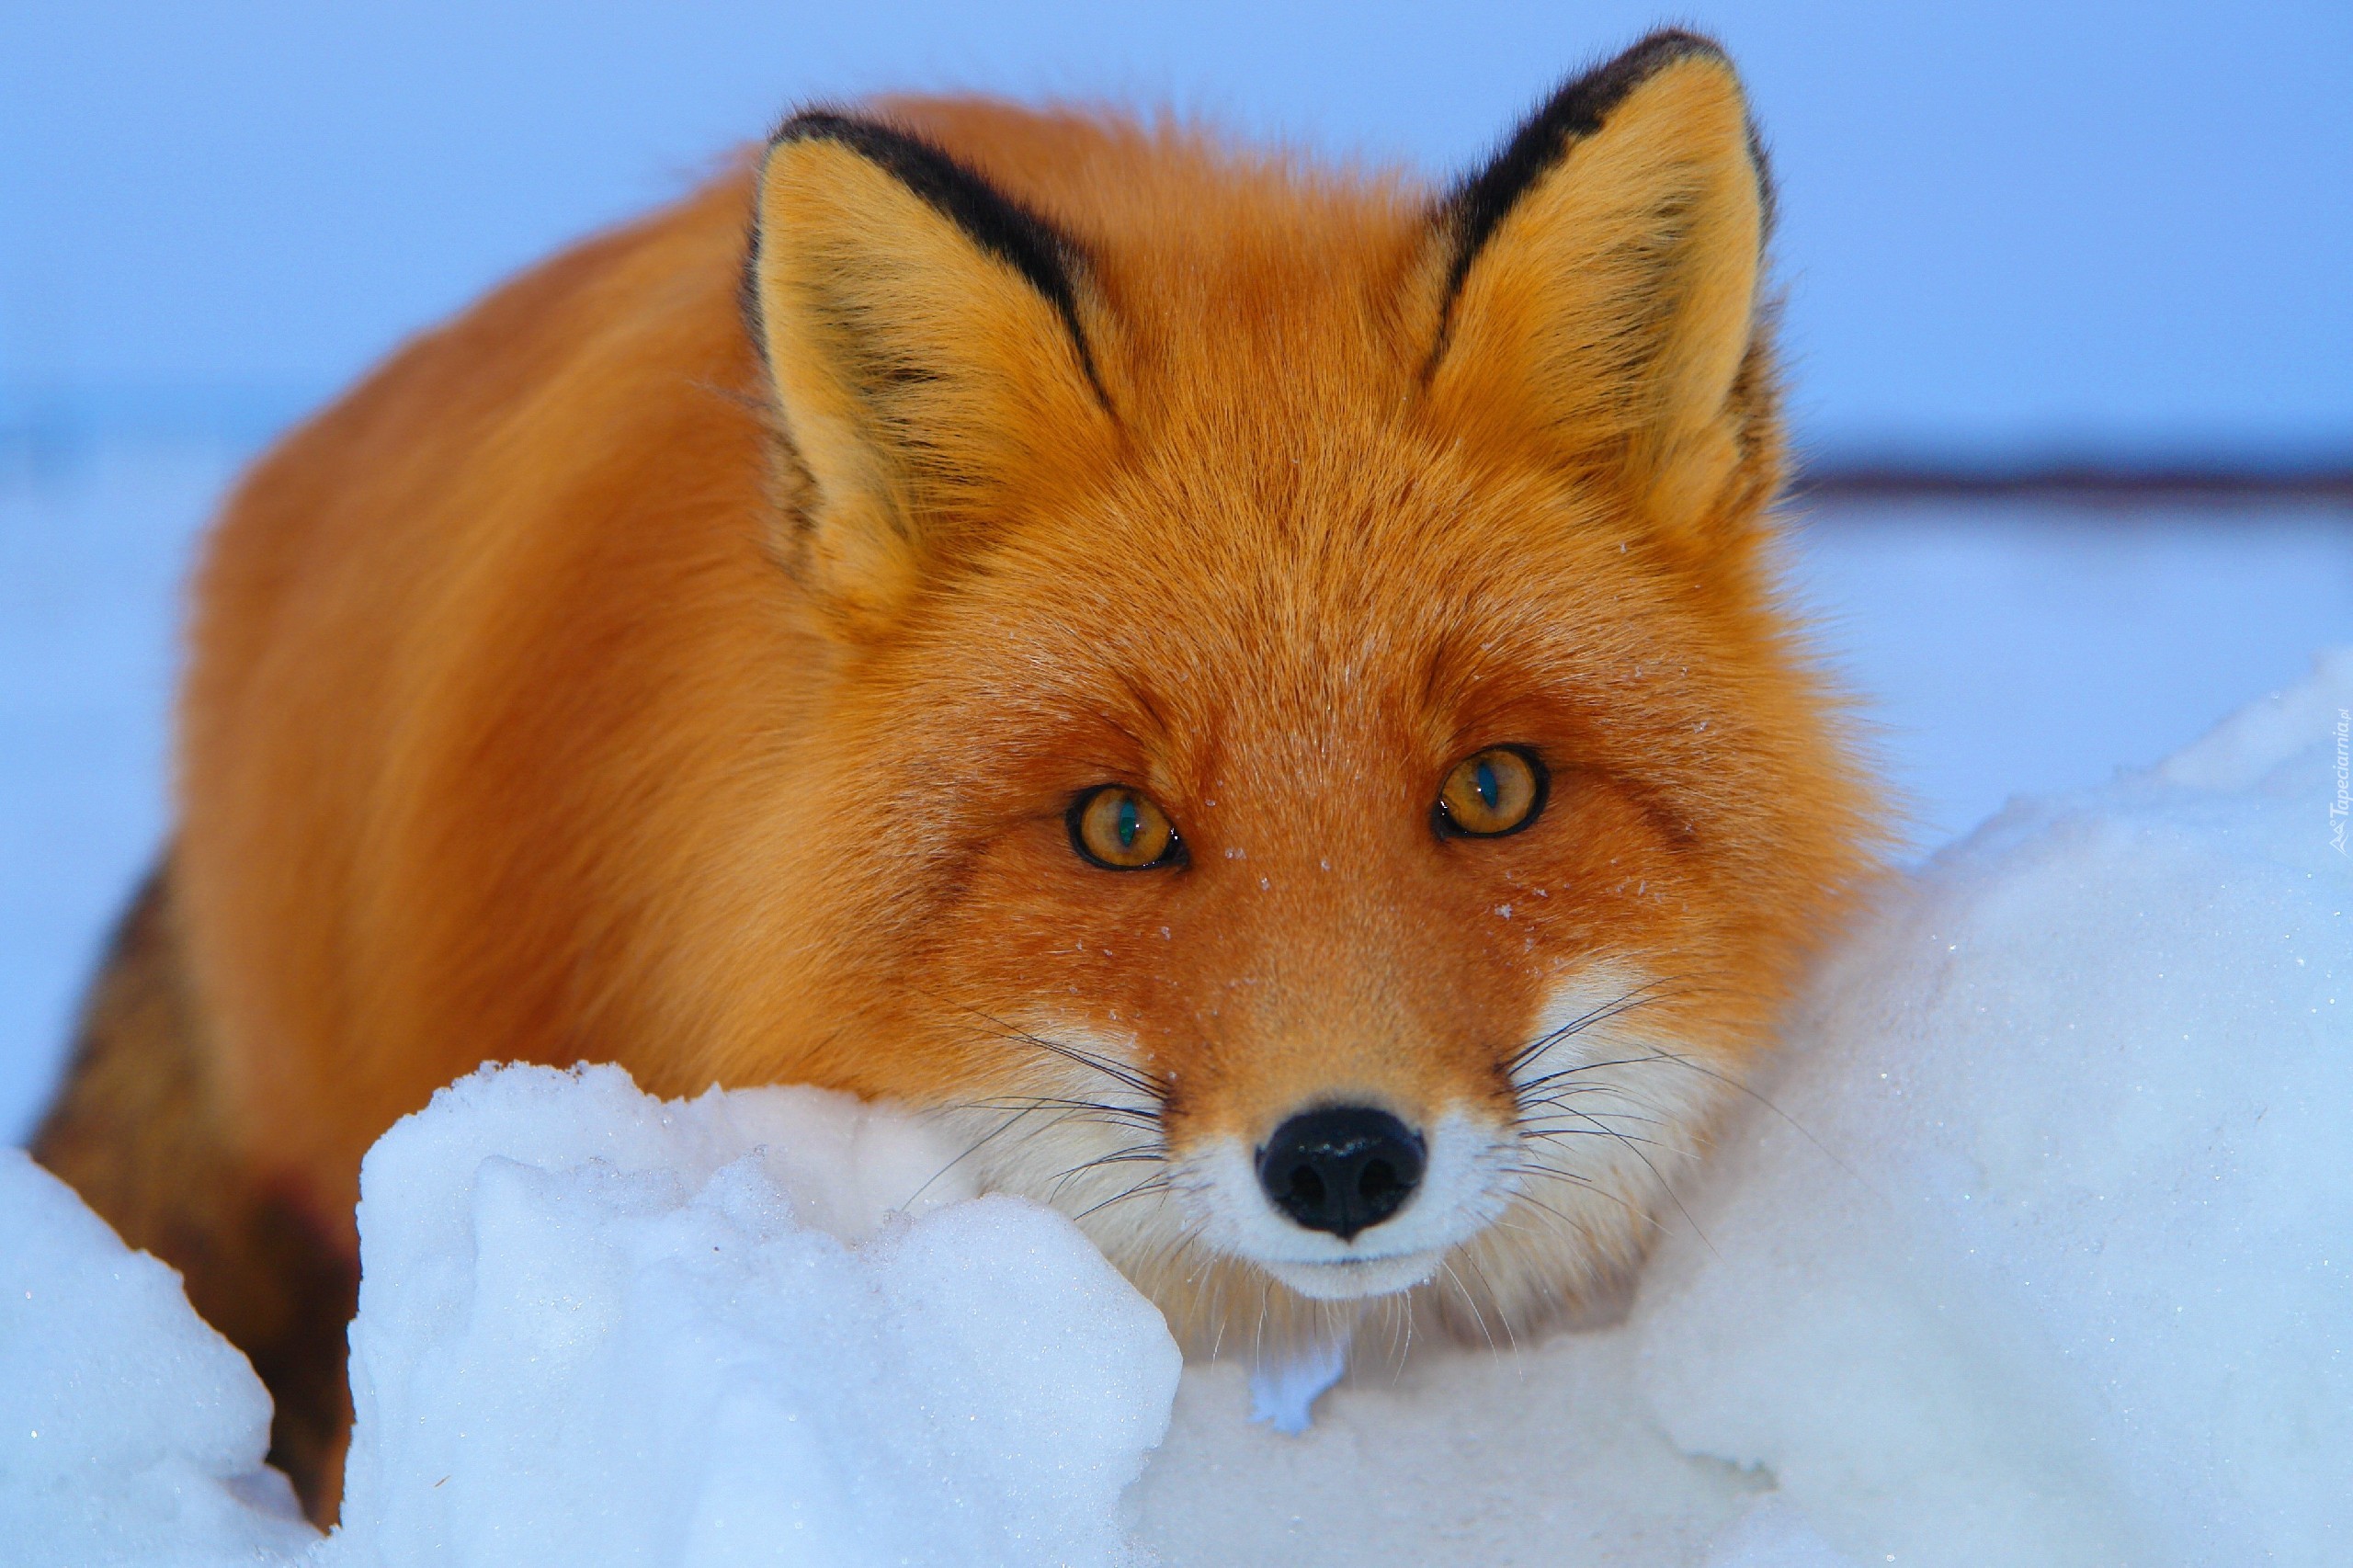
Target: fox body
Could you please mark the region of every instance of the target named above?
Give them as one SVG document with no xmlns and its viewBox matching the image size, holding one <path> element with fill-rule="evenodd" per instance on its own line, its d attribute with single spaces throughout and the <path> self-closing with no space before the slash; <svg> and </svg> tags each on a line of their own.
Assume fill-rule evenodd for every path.
<svg viewBox="0 0 2353 1568">
<path fill-rule="evenodd" d="M 359 1158 L 390 1122 L 484 1059 L 620 1061 L 651 1091 L 806 1081 L 928 1108 L 964 1131 L 982 1181 L 1071 1212 L 1200 1353 L 1316 1334 L 1369 1306 L 1498 1335 L 1591 1300 L 1620 1278 L 1869 858 L 1871 801 L 1769 581 L 1768 517 L 1784 460 L 1759 279 L 1768 197 L 1737 77 L 1712 45 L 1668 32 L 1571 84 L 1452 192 L 1239 150 L 1192 131 L 950 98 L 795 117 L 764 153 L 670 210 L 558 257 L 410 347 L 258 464 L 226 509 L 198 577 L 175 845 L 102 987 L 41 1151 L 121 1226 L 181 1266 L 314 1430 L 279 1446 L 329 1508 L 335 1427 L 334 1337 L 348 1299 Z"/>
</svg>

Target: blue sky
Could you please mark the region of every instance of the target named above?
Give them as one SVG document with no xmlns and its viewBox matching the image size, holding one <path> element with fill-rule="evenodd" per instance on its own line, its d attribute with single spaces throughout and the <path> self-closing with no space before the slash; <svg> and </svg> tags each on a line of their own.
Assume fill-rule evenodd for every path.
<svg viewBox="0 0 2353 1568">
<path fill-rule="evenodd" d="M 1334 6 L 1002 3 L 591 0 L 562 6 L 441 0 L 186 5 L 185 0 L 5 0 L 0 46 L 0 423 L 38 409 L 209 411 L 262 418 L 329 392 L 400 339 L 565 239 L 660 199 L 797 101 L 943 84 L 1177 104 L 1260 133 L 1447 172 L 1464 167 L 1557 78 L 1665 18 L 1717 31 L 1746 71 L 1783 182 L 1781 262 L 1802 430 L 1833 449 L 2269 450 L 2353 447 L 2353 6 L 2340 0 L 2248 4 L 1809 4 Z"/>
</svg>

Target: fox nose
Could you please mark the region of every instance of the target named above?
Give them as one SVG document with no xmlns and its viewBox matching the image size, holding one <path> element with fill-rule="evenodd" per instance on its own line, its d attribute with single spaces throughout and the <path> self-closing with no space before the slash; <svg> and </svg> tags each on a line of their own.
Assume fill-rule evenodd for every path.
<svg viewBox="0 0 2353 1568">
<path fill-rule="evenodd" d="M 1367 1108 L 1343 1107 L 1298 1114 L 1281 1124 L 1258 1156 L 1258 1177 L 1273 1205 L 1304 1228 L 1334 1233 L 1345 1241 L 1393 1215 L 1410 1199 L 1424 1172 L 1423 1139 L 1390 1113 Z"/>
</svg>

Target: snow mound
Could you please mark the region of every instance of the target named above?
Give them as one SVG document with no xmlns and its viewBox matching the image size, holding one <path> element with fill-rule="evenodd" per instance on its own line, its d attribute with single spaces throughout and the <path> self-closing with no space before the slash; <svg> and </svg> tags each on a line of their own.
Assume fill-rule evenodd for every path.
<svg viewBox="0 0 2353 1568">
<path fill-rule="evenodd" d="M 340 1528 L 323 1543 L 295 1517 L 284 1480 L 261 1467 L 269 1405 L 241 1358 L 191 1313 L 170 1269 L 126 1248 L 63 1187 L 12 1151 L 0 1167 L 0 1521 L 45 1564 L 315 1562 L 338 1568 L 425 1568 L 460 1563 L 617 1565 L 1109 1564 L 1131 1560 L 1117 1505 L 1165 1429 L 1180 1359 L 1159 1315 L 1063 1217 L 1012 1198 L 972 1198 L 945 1149 L 914 1121 L 812 1089 L 763 1089 L 665 1103 L 639 1093 L 619 1068 L 479 1072 L 387 1132 L 362 1167 L 362 1300 L 351 1334 L 356 1421 Z"/>
<path fill-rule="evenodd" d="M 1711 1541 L 1704 1568 L 1854 1568 L 1853 1560 L 1828 1545 L 1801 1512 L 1779 1496 L 1768 1495 L 1756 1501 Z"/>
<path fill-rule="evenodd" d="M 1864 1560 L 1921 1564 L 2336 1562 L 2353 1532 L 2353 892 L 2342 832 L 2353 653 L 2337 653 L 2305 685 L 2256 704 L 2162 767 L 2090 792 L 2013 806 L 1922 869 L 1820 978 L 1781 1078 L 1719 1157 L 1685 1232 L 1654 1259 L 1635 1316 L 1643 1390 L 1682 1449 L 1761 1467 L 1833 1543 Z"/>
<path fill-rule="evenodd" d="M 56 1568 L 138 1563 L 152 1568 L 214 1568 L 284 1560 L 313 1538 L 283 1476 L 263 1465 L 270 1415 L 269 1398 L 241 1354 L 191 1312 L 174 1271 L 145 1254 L 130 1252 L 73 1191 L 17 1150 L 0 1148 L 0 1558 Z"/>
<path fill-rule="evenodd" d="M 1009 1198 L 956 1201 L 954 1156 L 910 1122 L 813 1089 L 764 1089 L 666 1104 L 638 1093 L 620 1069 L 508 1069 L 463 1079 L 380 1140 L 362 1168 L 362 1301 L 351 1335 L 357 1418 L 335 1562 L 404 1568 L 488 1561 L 517 1564 L 1047 1564 L 1114 1562 L 1127 1552 L 1115 1506 L 1165 1427 L 1180 1360 L 1159 1316 L 1062 1217 Z"/>
</svg>

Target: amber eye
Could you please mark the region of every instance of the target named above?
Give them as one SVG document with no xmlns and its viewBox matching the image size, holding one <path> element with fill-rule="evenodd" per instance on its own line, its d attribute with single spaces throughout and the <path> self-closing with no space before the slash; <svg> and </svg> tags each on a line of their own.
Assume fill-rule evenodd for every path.
<svg viewBox="0 0 2353 1568">
<path fill-rule="evenodd" d="M 1441 834 L 1496 837 L 1524 828 L 1534 820 L 1544 801 L 1548 782 L 1544 767 L 1532 754 L 1514 746 L 1483 749 L 1458 763 L 1446 777 L 1435 812 Z"/>
<path fill-rule="evenodd" d="M 1175 862 L 1182 858 L 1182 843 L 1167 815 L 1146 795 L 1123 786 L 1111 785 L 1096 788 L 1076 799 L 1066 816 L 1072 842 L 1079 856 L 1095 864 L 1113 869 L 1141 869 Z"/>
</svg>

